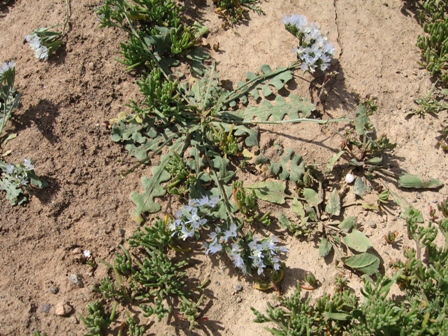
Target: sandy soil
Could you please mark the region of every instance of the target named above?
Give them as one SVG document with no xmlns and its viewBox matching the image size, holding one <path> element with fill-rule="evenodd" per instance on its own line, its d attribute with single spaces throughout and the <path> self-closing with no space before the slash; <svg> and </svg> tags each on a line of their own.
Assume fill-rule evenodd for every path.
<svg viewBox="0 0 448 336">
<path fill-rule="evenodd" d="M 21 105 L 5 130 L 5 134 L 18 133 L 17 138 L 7 144 L 1 151 L 13 151 L 4 160 L 20 163 L 25 157 L 33 160 L 38 174 L 51 183 L 49 188 L 38 191 L 27 205 L 12 207 L 0 193 L 0 335 L 30 335 L 37 329 L 52 335 L 83 335 L 86 331 L 77 314 L 86 314 L 86 305 L 97 297 L 91 288 L 108 272 L 102 263 L 94 273 L 80 261 L 80 250 L 89 249 L 96 259 L 111 260 L 117 247 L 138 228 L 128 215 L 133 206 L 128 197 L 131 192 L 140 190 L 140 176 L 151 171 L 145 166 L 123 179 L 117 173 L 132 166 L 133 160 L 121 146 L 110 141 L 110 130 L 103 124 L 127 109 L 124 104 L 139 94 L 133 78 L 114 58 L 119 56 L 118 42 L 127 40 L 122 32 L 111 29 L 100 29 L 93 10 L 100 2 L 93 0 L 72 1 L 71 27 L 65 47 L 47 63 L 37 61 L 28 46 L 21 42 L 34 28 L 63 23 L 66 0 L 0 1 L 0 62 L 16 59 L 16 87 L 22 94 Z M 319 24 L 337 50 L 331 70 L 339 72 L 322 101 L 318 101 L 308 81 L 296 77 L 294 93 L 313 99 L 324 118 L 353 114 L 358 103 L 368 95 L 378 98 L 379 109 L 372 119 L 379 133 L 383 133 L 398 144 L 392 159 L 402 169 L 412 173 L 434 176 L 444 182 L 448 179 L 446 156 L 438 146 L 436 137 L 446 116 L 405 119 L 405 112 L 415 108 L 414 99 L 425 95 L 431 86 L 430 75 L 418 65 L 420 53 L 415 44 L 422 31 L 407 3 L 401 0 L 376 0 L 365 2 L 345 0 L 264 0 L 261 5 L 267 15 L 250 14 L 250 21 L 225 31 L 221 21 L 214 12 L 211 1 L 185 0 L 186 14 L 211 28 L 206 43 L 220 43 L 220 50 L 211 54 L 219 64 L 222 79 L 235 83 L 248 71 L 256 71 L 265 63 L 273 68 L 294 62 L 294 38 L 282 27 L 281 18 L 285 15 L 302 14 Z M 189 270 L 189 275 L 200 280 L 210 277 L 205 314 L 209 320 L 190 333 L 187 323 L 166 319 L 159 323 L 148 322 L 148 335 L 267 335 L 262 326 L 252 322 L 254 317 L 249 307 L 264 310 L 267 300 L 274 301 L 277 294 L 255 291 L 251 281 L 231 271 L 222 260 L 195 253 L 196 266 Z M 307 124 L 262 128 L 262 144 L 273 139 L 303 155 L 307 161 L 323 164 L 338 150 L 341 140 L 332 127 Z M 319 258 L 315 244 L 293 239 L 276 230 L 289 249 L 284 287 L 288 294 L 307 271 L 313 272 L 323 285 L 310 295 L 314 296 L 331 291 L 334 277 L 341 271 L 350 277 L 350 271 L 335 267 L 334 262 Z M 385 272 L 389 274 L 388 260 L 402 256 L 401 249 L 384 244 L 383 234 L 396 230 L 401 233 L 403 247 L 409 245 L 403 220 L 399 218 L 397 207 L 389 214 L 380 214 L 351 207 L 347 214 L 355 214 L 384 262 Z M 427 213 L 429 205 L 446 198 L 448 190 L 444 187 L 437 192 L 399 192 L 413 205 Z M 54 309 L 58 303 L 68 303 L 74 310 L 68 317 L 57 316 Z M 67 277 L 74 272 L 84 277 L 84 288 L 74 287 Z M 350 285 L 357 287 L 360 279 L 354 274 L 350 279 Z M 272 208 L 275 217 L 283 210 Z M 46 304 L 51 304 L 49 312 L 43 311 Z"/>
</svg>

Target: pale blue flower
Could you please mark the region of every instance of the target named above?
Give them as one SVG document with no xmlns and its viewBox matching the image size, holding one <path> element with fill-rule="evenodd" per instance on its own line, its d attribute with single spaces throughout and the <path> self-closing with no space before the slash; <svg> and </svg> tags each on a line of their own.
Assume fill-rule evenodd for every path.
<svg viewBox="0 0 448 336">
<path fill-rule="evenodd" d="M 232 238 L 237 237 L 237 232 L 238 226 L 234 223 L 233 222 L 230 226 L 229 230 L 226 230 L 224 233 L 224 235 L 223 240 L 227 242 L 229 238 Z"/>
<path fill-rule="evenodd" d="M 14 69 L 16 63 L 14 61 L 10 61 L 8 62 L 4 62 L 0 68 L 0 78 L 3 74 L 3 73 L 9 70 Z"/>
<path fill-rule="evenodd" d="M 5 172 L 10 175 L 13 174 L 16 169 L 16 167 L 14 165 L 10 164 L 8 164 L 5 169 Z"/>
<path fill-rule="evenodd" d="M 205 253 L 206 254 L 208 255 L 209 253 L 214 254 L 221 251 L 222 249 L 222 245 L 218 243 L 219 242 L 215 239 L 212 243 L 208 244 L 208 248 Z"/>
<path fill-rule="evenodd" d="M 30 159 L 24 159 L 24 163 L 23 164 L 25 168 L 29 171 L 30 171 L 34 170 L 34 166 L 32 164 Z"/>
</svg>

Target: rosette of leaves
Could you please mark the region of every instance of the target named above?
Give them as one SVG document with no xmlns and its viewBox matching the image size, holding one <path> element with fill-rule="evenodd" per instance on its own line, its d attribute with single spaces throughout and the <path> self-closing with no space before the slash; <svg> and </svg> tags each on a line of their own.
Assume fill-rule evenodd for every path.
<svg viewBox="0 0 448 336">
<path fill-rule="evenodd" d="M 213 66 L 206 72 L 204 77 L 196 79 L 192 84 L 179 84 L 168 79 L 163 80 L 161 69 L 152 70 L 148 77 L 138 82 L 144 98 L 140 104 L 131 102 L 134 114 L 119 121 L 113 128 L 112 140 L 122 142 L 132 155 L 143 163 L 166 148 L 170 148 L 168 153 L 163 155 L 158 166 L 153 166 L 151 179 L 144 177 L 142 181 L 145 190 L 144 194 L 132 193 L 131 198 L 137 207 L 133 214 L 134 219 L 140 222 L 144 219 L 141 214 L 157 212 L 160 208 L 154 201 L 154 197 L 163 196 L 167 188 L 182 188 L 185 183 L 190 197 L 197 198 L 206 194 L 221 196 L 224 200 L 231 196 L 231 187 L 229 183 L 235 174 L 232 167 L 243 147 L 251 147 L 258 144 L 258 130 L 250 125 L 260 122 L 268 122 L 271 116 L 277 121 L 294 120 L 305 110 L 309 116 L 310 105 L 294 96 L 288 100 L 279 98 L 273 103 L 263 100 L 259 106 L 252 106 L 246 109 L 232 111 L 230 106 L 238 98 L 268 84 L 270 77 L 274 78 L 283 72 L 292 72 L 287 67 L 268 72 L 265 65 L 260 74 L 234 91 L 228 91 L 221 86 L 217 69 Z M 222 212 L 220 217 L 227 216 Z M 287 82 L 282 82 L 283 87 Z"/>
</svg>

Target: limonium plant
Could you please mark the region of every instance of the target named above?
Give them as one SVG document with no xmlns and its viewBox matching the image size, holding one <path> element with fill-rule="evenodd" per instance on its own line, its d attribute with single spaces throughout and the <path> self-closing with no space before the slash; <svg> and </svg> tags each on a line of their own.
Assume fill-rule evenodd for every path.
<svg viewBox="0 0 448 336">
<path fill-rule="evenodd" d="M 206 196 L 200 199 L 190 199 L 187 205 L 176 211 L 174 218 L 170 223 L 168 227 L 173 236 L 184 240 L 195 237 L 197 239 L 201 238 L 199 233 L 201 229 L 209 229 L 208 240 L 202 244 L 207 255 L 224 251 L 232 260 L 236 268 L 240 269 L 246 276 L 256 270 L 258 275 L 262 275 L 266 269 L 277 271 L 282 268 L 281 258 L 285 256 L 288 248 L 276 245 L 278 238 L 274 236 L 260 239 L 259 237 L 250 233 L 242 234 L 242 227 L 234 222 L 226 223 L 221 223 L 221 226 L 215 225 L 211 231 L 210 220 L 206 217 L 211 215 L 211 211 L 216 207 L 220 200 L 217 198 L 210 198 Z"/>
<path fill-rule="evenodd" d="M 42 188 L 48 186 L 47 182 L 42 179 L 35 174 L 33 165 L 30 159 L 24 159 L 23 163 L 14 165 L 14 164 L 4 162 L 0 160 L 0 169 L 2 172 L 0 180 L 0 190 L 6 191 L 6 199 L 9 200 L 12 205 L 23 204 L 27 199 L 25 192 L 31 195 L 32 191 L 30 187 Z"/>
<path fill-rule="evenodd" d="M 11 116 L 14 109 L 18 107 L 21 95 L 16 91 L 14 87 L 15 75 L 15 61 L 9 61 L 3 63 L 0 68 L 0 136 L 7 122 Z"/>
<path fill-rule="evenodd" d="M 47 28 L 39 28 L 34 30 L 31 34 L 25 36 L 25 42 L 28 42 L 29 45 L 34 52 L 34 56 L 40 60 L 47 61 L 49 56 L 57 50 L 61 46 L 63 34 L 59 32 L 51 31 Z"/>
<path fill-rule="evenodd" d="M 34 52 L 34 57 L 42 61 L 47 61 L 49 56 L 57 51 L 57 49 L 63 44 L 63 39 L 67 33 L 67 29 L 69 21 L 71 14 L 70 4 L 70 0 L 66 0 L 66 15 L 62 30 L 61 32 L 57 31 L 52 31 L 51 29 L 59 25 L 43 28 L 38 28 L 32 31 L 31 34 L 25 36 L 24 43 L 28 43 L 31 48 Z"/>
<path fill-rule="evenodd" d="M 294 15 L 290 16 L 285 16 L 282 21 L 288 31 L 299 39 L 299 46 L 293 49 L 298 58 L 302 63 L 300 67 L 302 71 L 308 71 L 312 73 L 317 69 L 324 71 L 329 67 L 332 57 L 334 56 L 335 50 L 332 44 L 327 41 L 327 37 L 323 36 L 316 23 L 309 23 L 306 17 L 302 15 Z"/>
</svg>

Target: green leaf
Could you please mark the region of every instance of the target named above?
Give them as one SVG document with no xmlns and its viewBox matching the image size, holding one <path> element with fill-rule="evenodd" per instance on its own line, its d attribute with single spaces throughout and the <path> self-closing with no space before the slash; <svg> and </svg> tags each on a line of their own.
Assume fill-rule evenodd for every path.
<svg viewBox="0 0 448 336">
<path fill-rule="evenodd" d="M 319 256 L 321 257 L 325 257 L 330 253 L 332 249 L 332 245 L 331 244 L 327 239 L 323 238 L 324 239 L 321 239 L 319 246 Z"/>
<path fill-rule="evenodd" d="M 340 151 L 332 157 L 330 161 L 327 164 L 326 168 L 324 172 L 324 175 L 326 175 L 330 173 L 333 169 L 335 164 L 339 159 L 345 152 L 346 151 L 342 151 L 344 150 Z"/>
<path fill-rule="evenodd" d="M 359 104 L 357 108 L 356 114 L 355 125 L 355 129 L 358 135 L 361 137 L 366 134 L 366 125 L 369 121 L 369 119 L 367 113 L 367 108 L 363 104 Z"/>
<path fill-rule="evenodd" d="M 287 102 L 282 96 L 276 96 L 274 104 L 267 100 L 262 100 L 258 106 L 251 106 L 244 110 L 239 111 L 234 114 L 233 119 L 241 118 L 244 121 L 267 121 L 271 118 L 275 121 L 282 121 L 287 115 L 289 119 L 295 119 L 299 118 L 299 113 L 306 117 L 310 115 L 315 109 L 315 105 L 305 98 L 302 99 L 295 95 L 291 95 L 287 98 L 291 101 Z"/>
<path fill-rule="evenodd" d="M 436 179 L 432 178 L 422 178 L 416 175 L 408 174 L 404 174 L 399 177 L 398 182 L 399 186 L 404 188 L 425 189 L 435 189 L 440 187 L 444 184 L 443 183 Z"/>
<path fill-rule="evenodd" d="M 368 275 L 374 274 L 378 269 L 380 263 L 380 259 L 375 255 L 371 253 L 364 252 L 364 253 L 352 256 L 346 257 L 341 258 L 345 265 L 355 270 L 359 271 Z"/>
<path fill-rule="evenodd" d="M 322 204 L 322 199 L 317 192 L 310 188 L 304 188 L 303 193 L 303 195 L 306 201 L 309 205 L 317 207 L 321 202 Z"/>
<path fill-rule="evenodd" d="M 280 204 L 285 204 L 285 195 L 286 197 L 285 191 L 286 187 L 284 183 L 277 181 L 269 181 L 267 182 L 259 182 L 246 187 L 249 189 L 253 189 L 257 198 L 273 203 Z"/>
<path fill-rule="evenodd" d="M 350 232 L 355 225 L 356 223 L 356 217 L 349 217 L 345 219 L 338 225 L 339 229 L 340 229 L 345 232 Z"/>
<path fill-rule="evenodd" d="M 292 202 L 292 209 L 295 214 L 301 219 L 305 218 L 306 216 L 304 208 L 302 203 L 296 198 L 294 198 Z"/>
<path fill-rule="evenodd" d="M 326 212 L 331 215 L 335 216 L 339 216 L 340 214 L 340 197 L 338 192 L 337 189 L 333 189 L 333 190 L 330 195 L 328 202 L 325 208 L 325 212 Z"/>
<path fill-rule="evenodd" d="M 361 196 L 361 197 L 365 195 L 369 192 L 370 188 L 364 181 L 363 178 L 359 177 L 357 177 L 355 181 L 354 188 L 354 193 L 359 196 Z"/>
<path fill-rule="evenodd" d="M 300 155 L 295 153 L 292 149 L 288 149 L 278 162 L 272 162 L 269 168 L 271 175 L 276 176 L 283 180 L 289 179 L 292 181 L 297 182 L 301 181 L 305 172 L 305 164 Z"/>
<path fill-rule="evenodd" d="M 346 235 L 343 239 L 344 243 L 350 248 L 358 252 L 365 252 L 372 246 L 370 240 L 361 232 L 355 229 L 350 233 Z"/>
<path fill-rule="evenodd" d="M 351 319 L 353 315 L 345 313 L 329 312 L 323 312 L 323 314 L 322 315 L 327 319 L 337 320 L 342 321 L 346 321 Z"/>
<path fill-rule="evenodd" d="M 161 207 L 159 204 L 155 203 L 154 198 L 165 195 L 166 191 L 161 184 L 169 180 L 172 176 L 165 170 L 165 166 L 167 163 L 170 155 L 164 155 L 161 159 L 161 164 L 152 168 L 152 175 L 150 178 L 143 176 L 141 180 L 144 190 L 142 194 L 135 192 L 131 193 L 130 200 L 134 203 L 136 207 L 131 214 L 133 220 L 140 224 L 144 222 L 143 213 L 154 213 L 160 211 Z"/>
</svg>

